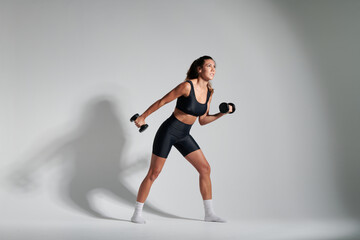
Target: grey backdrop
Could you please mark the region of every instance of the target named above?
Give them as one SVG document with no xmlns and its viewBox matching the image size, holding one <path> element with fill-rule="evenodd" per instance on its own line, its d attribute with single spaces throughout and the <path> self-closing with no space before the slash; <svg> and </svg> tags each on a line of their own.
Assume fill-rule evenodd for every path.
<svg viewBox="0 0 360 240">
<path fill-rule="evenodd" d="M 78 211 L 100 217 L 126 220 L 130 218 L 138 187 L 147 171 L 154 134 L 161 123 L 174 110 L 175 102 L 170 103 L 148 117 L 149 129 L 140 134 L 129 119 L 136 111 L 140 113 L 182 81 L 192 61 L 201 55 L 211 55 L 217 63 L 217 73 L 213 81 L 215 91 L 209 113 L 217 113 L 219 104 L 224 101 L 236 103 L 237 111 L 203 127 L 196 123 L 192 129 L 192 134 L 203 150 L 212 168 L 213 196 L 216 211 L 229 219 L 356 219 L 360 218 L 359 153 L 360 53 L 358 43 L 360 39 L 359 16 L 360 2 L 356 1 L 0 1 L 0 37 L 1 171 L 1 222 L 21 221 L 40 220 L 51 217 L 61 219 Z M 197 171 L 173 148 L 162 172 L 153 187 L 147 201 L 148 211 L 160 216 L 192 218 L 202 218 L 203 211 Z"/>
</svg>

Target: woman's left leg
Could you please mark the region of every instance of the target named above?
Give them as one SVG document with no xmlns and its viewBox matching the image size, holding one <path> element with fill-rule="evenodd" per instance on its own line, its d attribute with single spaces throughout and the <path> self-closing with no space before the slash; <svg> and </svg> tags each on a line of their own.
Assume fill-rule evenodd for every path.
<svg viewBox="0 0 360 240">
<path fill-rule="evenodd" d="M 200 190 L 203 200 L 207 200 L 212 199 L 212 191 L 210 175 L 210 166 L 203 153 L 201 149 L 192 152 L 185 156 L 186 160 L 187 160 L 195 167 L 199 174 L 199 180 Z"/>
<path fill-rule="evenodd" d="M 199 179 L 200 191 L 203 199 L 205 212 L 205 221 L 216 222 L 225 222 L 227 221 L 217 216 L 216 215 L 213 209 L 212 202 L 212 191 L 210 175 L 210 166 L 203 153 L 201 149 L 198 149 L 186 155 L 185 157 L 196 169 L 199 173 Z"/>
</svg>

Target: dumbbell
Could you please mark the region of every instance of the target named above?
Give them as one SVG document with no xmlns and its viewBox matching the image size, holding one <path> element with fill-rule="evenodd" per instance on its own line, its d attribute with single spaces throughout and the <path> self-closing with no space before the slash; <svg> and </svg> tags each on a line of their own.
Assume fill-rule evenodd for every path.
<svg viewBox="0 0 360 240">
<path fill-rule="evenodd" d="M 232 106 L 232 112 L 228 113 L 231 114 L 235 112 L 235 105 L 232 103 L 226 103 L 224 102 L 219 105 L 219 109 L 221 113 L 225 113 L 229 112 L 229 106 Z"/>
<path fill-rule="evenodd" d="M 140 133 L 146 130 L 148 126 L 148 124 L 145 124 L 141 126 L 140 127 L 139 131 Z M 139 114 L 137 113 L 131 117 L 130 122 L 132 122 L 136 120 L 139 116 Z"/>
</svg>

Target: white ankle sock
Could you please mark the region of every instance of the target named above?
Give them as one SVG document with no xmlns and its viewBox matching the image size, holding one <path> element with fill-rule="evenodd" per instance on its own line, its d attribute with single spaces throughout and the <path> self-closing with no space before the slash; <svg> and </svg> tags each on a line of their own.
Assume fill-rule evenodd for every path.
<svg viewBox="0 0 360 240">
<path fill-rule="evenodd" d="M 135 209 L 133 215 L 131 219 L 132 222 L 136 223 L 145 224 L 146 222 L 142 216 L 142 211 L 144 203 L 138 202 L 136 202 L 135 207 Z"/>
<path fill-rule="evenodd" d="M 204 204 L 205 213 L 205 217 L 204 220 L 208 222 L 225 222 L 227 221 L 217 216 L 216 215 L 213 209 L 212 199 L 208 199 L 210 200 L 203 200 Z"/>
</svg>

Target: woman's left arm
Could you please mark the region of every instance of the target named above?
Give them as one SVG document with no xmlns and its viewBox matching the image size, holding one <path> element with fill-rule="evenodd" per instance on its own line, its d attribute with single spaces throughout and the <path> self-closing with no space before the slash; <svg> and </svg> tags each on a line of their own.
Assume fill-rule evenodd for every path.
<svg viewBox="0 0 360 240">
<path fill-rule="evenodd" d="M 225 115 L 229 113 L 222 113 L 220 112 L 216 114 L 212 115 L 209 114 L 210 105 L 212 98 L 213 93 L 212 92 L 208 102 L 207 110 L 205 114 L 201 116 L 199 116 L 199 124 L 201 125 L 205 125 L 212 122 Z M 229 112 L 231 112 L 232 111 L 232 107 L 230 106 Z"/>
</svg>

